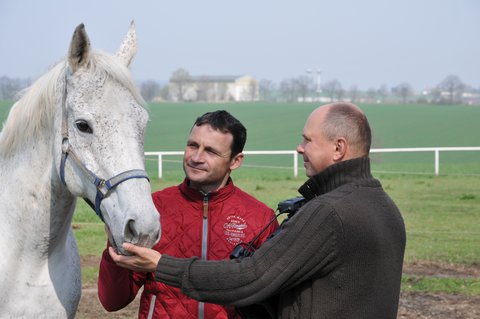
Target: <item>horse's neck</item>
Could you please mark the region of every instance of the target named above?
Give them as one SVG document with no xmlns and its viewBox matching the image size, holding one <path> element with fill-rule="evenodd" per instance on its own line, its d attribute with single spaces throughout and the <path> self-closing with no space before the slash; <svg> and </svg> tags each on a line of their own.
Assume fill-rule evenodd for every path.
<svg viewBox="0 0 480 319">
<path fill-rule="evenodd" d="M 63 246 L 69 229 L 76 199 L 63 187 L 53 164 L 53 159 L 51 143 L 44 141 L 37 141 L 29 147 L 24 147 L 25 151 L 10 158 L 2 158 L 2 186 L 0 186 L 1 192 L 0 196 L 3 207 L 0 207 L 0 214 L 2 221 L 0 228 L 3 238 L 0 242 L 9 245 L 16 245 L 19 251 L 26 250 L 40 258 L 45 257 L 58 247 Z M 35 247 L 34 251 L 29 251 L 31 247 Z M 7 241 L 5 237 L 10 237 Z"/>
</svg>

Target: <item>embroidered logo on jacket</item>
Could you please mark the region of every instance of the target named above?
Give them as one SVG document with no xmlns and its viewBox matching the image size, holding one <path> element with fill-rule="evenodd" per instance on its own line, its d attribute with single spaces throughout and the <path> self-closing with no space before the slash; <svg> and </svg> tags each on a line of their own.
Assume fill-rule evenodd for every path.
<svg viewBox="0 0 480 319">
<path fill-rule="evenodd" d="M 234 245 L 236 245 L 243 241 L 246 236 L 246 230 L 248 226 L 244 219 L 241 216 L 231 215 L 226 217 L 227 221 L 224 225 L 224 233 L 226 237 L 227 241 Z"/>
</svg>

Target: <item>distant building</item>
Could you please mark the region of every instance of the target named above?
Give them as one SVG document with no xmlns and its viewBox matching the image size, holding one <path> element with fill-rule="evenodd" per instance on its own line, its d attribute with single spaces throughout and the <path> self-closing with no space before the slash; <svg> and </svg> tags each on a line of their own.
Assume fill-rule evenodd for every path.
<svg viewBox="0 0 480 319">
<path fill-rule="evenodd" d="M 181 83 L 175 82 L 168 82 L 171 101 L 199 101 L 212 102 L 243 101 L 259 101 L 259 81 L 252 77 L 247 75 L 241 76 L 190 76 L 189 79 Z"/>
</svg>

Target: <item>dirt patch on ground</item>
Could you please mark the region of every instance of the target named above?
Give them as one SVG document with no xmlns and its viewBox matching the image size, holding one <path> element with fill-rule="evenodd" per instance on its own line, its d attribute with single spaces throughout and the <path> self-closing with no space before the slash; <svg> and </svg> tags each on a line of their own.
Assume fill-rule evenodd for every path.
<svg viewBox="0 0 480 319">
<path fill-rule="evenodd" d="M 446 263 L 421 262 L 423 263 L 416 263 L 404 264 L 403 271 L 405 274 L 423 276 L 435 277 L 458 278 L 471 278 L 480 277 L 480 263 L 474 264 L 468 267 L 462 265 L 458 265 Z"/>
<path fill-rule="evenodd" d="M 442 294 L 420 293 L 402 293 L 400 299 L 397 319 L 475 319 L 480 318 L 480 296 L 473 296 Z M 82 292 L 82 296 L 77 314 L 77 318 L 113 318 L 117 319 L 124 318 L 137 318 L 139 296 L 127 307 L 117 312 L 110 313 L 104 310 L 98 299 L 96 283 L 83 286 Z M 404 273 L 410 275 L 440 277 L 471 278 L 476 278 L 480 277 L 480 263 L 467 267 L 445 263 L 413 263 L 404 265 Z M 94 256 L 88 256 L 82 259 L 82 266 L 95 266 L 99 264 L 99 258 Z"/>
</svg>

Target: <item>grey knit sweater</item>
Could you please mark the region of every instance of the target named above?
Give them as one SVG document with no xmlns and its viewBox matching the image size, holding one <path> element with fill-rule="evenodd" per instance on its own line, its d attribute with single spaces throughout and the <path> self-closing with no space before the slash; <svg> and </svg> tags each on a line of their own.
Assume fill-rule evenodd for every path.
<svg viewBox="0 0 480 319">
<path fill-rule="evenodd" d="M 371 176 L 369 158 L 358 158 L 333 165 L 307 181 L 299 190 L 308 201 L 292 218 L 282 224 L 280 232 L 265 243 L 252 257 L 229 261 L 201 261 L 195 258 L 181 259 L 163 255 L 158 265 L 155 275 L 156 280 L 181 288 L 183 293 L 195 299 L 216 303 L 243 306 L 274 298 L 277 318 L 366 318 L 381 319 L 396 318 L 399 298 L 403 258 L 406 240 L 404 223 L 398 208 L 382 188 L 380 182 Z"/>
</svg>

